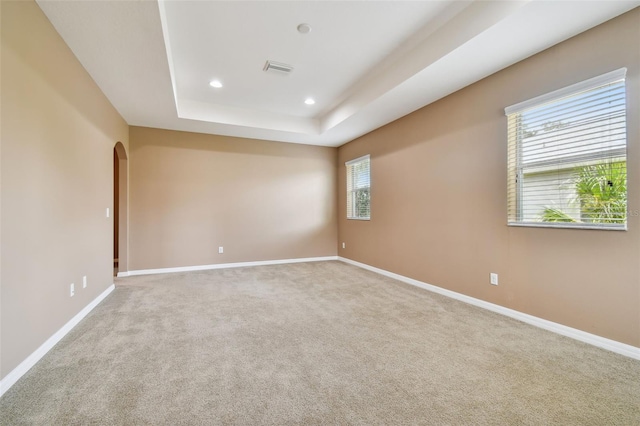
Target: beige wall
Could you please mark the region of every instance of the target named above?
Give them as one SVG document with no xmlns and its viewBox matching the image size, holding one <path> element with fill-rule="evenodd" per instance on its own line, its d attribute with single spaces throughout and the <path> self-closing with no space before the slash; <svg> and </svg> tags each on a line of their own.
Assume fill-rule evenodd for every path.
<svg viewBox="0 0 640 426">
<path fill-rule="evenodd" d="M 112 283 L 112 220 L 105 217 L 105 209 L 112 206 L 113 147 L 118 140 L 128 146 L 128 126 L 110 104 L 34 2 L 1 1 L 1 7 L 1 179 L 1 251 L 0 378 L 5 376 Z M 76 284 L 76 296 L 69 298 L 69 284 Z M 82 290 L 82 278 L 88 276 L 88 287 Z"/>
<path fill-rule="evenodd" d="M 224 263 L 324 256 L 336 256 L 337 248 L 336 189 L 336 163 L 337 149 L 135 127 L 130 128 L 130 245 L 129 270 L 136 270 Z M 224 246 L 224 254 L 218 254 L 218 246 Z"/>
<path fill-rule="evenodd" d="M 444 99 L 339 148 L 339 242 L 346 242 L 346 249 L 338 249 L 342 256 L 458 292 L 625 343 L 640 347 L 640 216 L 640 134 L 640 8 L 628 13 L 489 77 Z M 631 213 L 627 232 L 506 227 L 506 155 L 507 149 L 505 107 L 536 96 L 621 67 L 627 67 L 628 111 L 629 208 Z M 372 183 L 371 221 L 346 221 L 344 161 L 371 153 Z M 500 286 L 489 285 L 489 272 L 499 273 Z"/>
</svg>

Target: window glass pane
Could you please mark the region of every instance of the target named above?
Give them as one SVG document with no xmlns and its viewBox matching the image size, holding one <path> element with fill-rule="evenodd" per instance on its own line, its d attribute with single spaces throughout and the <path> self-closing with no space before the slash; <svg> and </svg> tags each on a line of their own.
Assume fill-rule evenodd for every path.
<svg viewBox="0 0 640 426">
<path fill-rule="evenodd" d="M 370 219 L 370 160 L 368 155 L 359 159 L 346 163 L 347 177 L 347 218 L 354 219 Z"/>
<path fill-rule="evenodd" d="M 626 107 L 624 78 L 618 78 L 614 81 L 601 82 L 594 87 L 583 87 L 574 93 L 568 93 L 559 98 L 536 105 L 530 105 L 524 110 L 508 114 L 509 156 L 508 206 L 510 224 L 528 224 L 538 226 L 552 226 L 610 228 L 624 228 L 626 224 L 627 193 L 626 156 Z"/>
</svg>

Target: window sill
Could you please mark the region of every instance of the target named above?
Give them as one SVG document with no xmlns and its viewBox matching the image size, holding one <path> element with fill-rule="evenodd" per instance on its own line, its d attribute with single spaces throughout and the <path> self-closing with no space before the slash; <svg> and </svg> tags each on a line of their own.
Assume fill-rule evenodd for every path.
<svg viewBox="0 0 640 426">
<path fill-rule="evenodd" d="M 351 217 L 347 217 L 347 220 L 351 220 L 366 221 L 370 221 L 370 218 L 363 218 Z"/>
<path fill-rule="evenodd" d="M 548 228 L 565 229 L 578 229 L 587 230 L 610 231 L 627 231 L 627 224 L 621 225 L 608 225 L 604 224 L 596 225 L 590 225 L 582 223 L 571 224 L 569 223 L 550 223 L 528 222 L 508 222 L 507 225 L 514 227 Z"/>
</svg>

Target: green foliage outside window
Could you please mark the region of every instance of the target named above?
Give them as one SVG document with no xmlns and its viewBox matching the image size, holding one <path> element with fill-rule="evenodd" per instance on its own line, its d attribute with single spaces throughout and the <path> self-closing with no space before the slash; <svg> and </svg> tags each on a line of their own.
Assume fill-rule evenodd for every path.
<svg viewBox="0 0 640 426">
<path fill-rule="evenodd" d="M 358 190 L 355 193 L 355 209 L 357 217 L 366 218 L 370 217 L 370 188 Z"/>
<path fill-rule="evenodd" d="M 581 214 L 580 220 L 575 219 L 565 212 L 558 208 L 546 207 L 542 214 L 542 222 L 563 222 L 613 224 L 621 224 L 625 222 L 627 211 L 627 183 L 626 162 L 616 162 L 614 163 L 605 163 L 580 167 L 576 171 L 575 187 L 577 196 L 575 202 L 579 203 Z"/>
</svg>

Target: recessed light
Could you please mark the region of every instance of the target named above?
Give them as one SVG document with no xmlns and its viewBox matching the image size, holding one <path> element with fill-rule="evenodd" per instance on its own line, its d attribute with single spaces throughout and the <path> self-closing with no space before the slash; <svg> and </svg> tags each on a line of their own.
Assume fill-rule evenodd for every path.
<svg viewBox="0 0 640 426">
<path fill-rule="evenodd" d="M 221 82 L 218 80 L 213 80 L 209 83 L 211 87 L 217 88 L 221 88 L 223 86 Z"/>
<path fill-rule="evenodd" d="M 307 34 L 312 31 L 310 30 L 312 29 L 310 25 L 306 23 L 302 23 L 297 26 L 297 28 L 298 32 L 302 34 Z"/>
<path fill-rule="evenodd" d="M 315 100 L 312 98 L 308 98 L 303 102 L 307 105 L 311 105 L 315 104 Z"/>
</svg>

